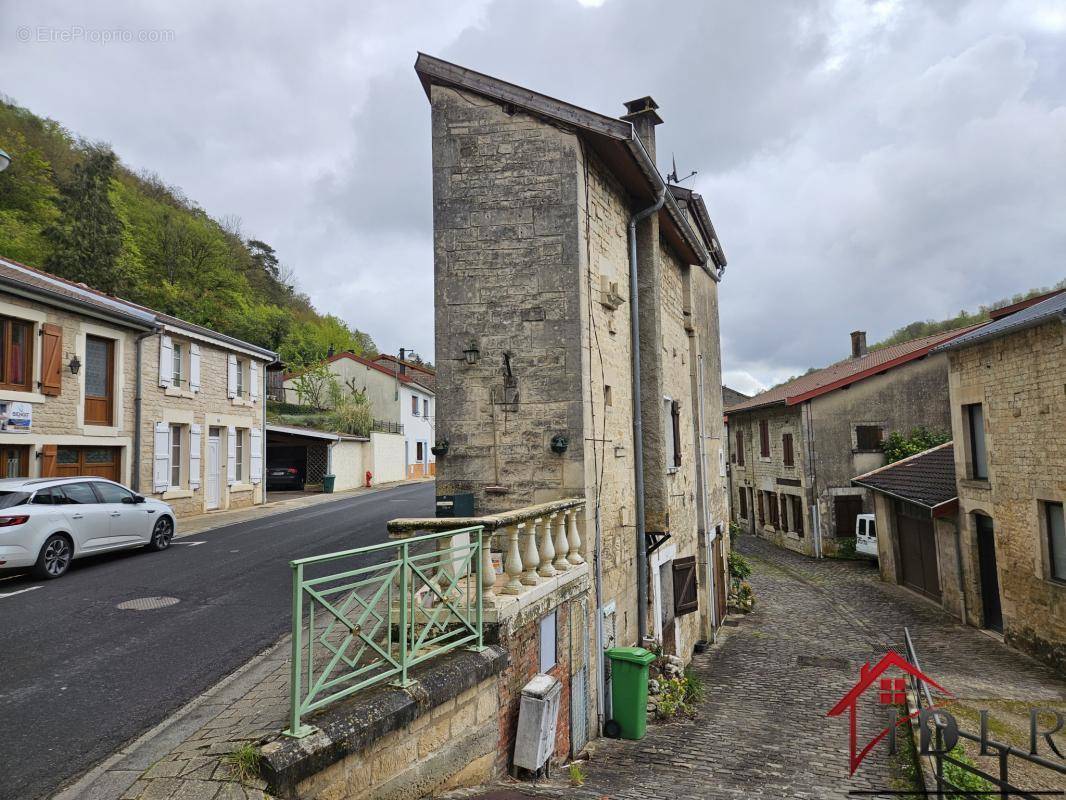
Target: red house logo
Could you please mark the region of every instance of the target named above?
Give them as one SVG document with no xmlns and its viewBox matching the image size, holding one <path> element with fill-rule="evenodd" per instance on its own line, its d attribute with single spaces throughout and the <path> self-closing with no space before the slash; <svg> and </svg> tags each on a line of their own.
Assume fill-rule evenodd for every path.
<svg viewBox="0 0 1066 800">
<path fill-rule="evenodd" d="M 873 668 L 868 662 L 861 668 L 859 680 L 837 704 L 826 715 L 833 718 L 849 711 L 850 752 L 849 759 L 850 775 L 854 773 L 870 750 L 892 731 L 893 727 L 910 719 L 913 714 L 886 727 L 859 751 L 857 741 L 858 700 L 871 688 L 878 693 L 878 703 L 882 706 L 895 706 L 906 702 L 906 677 L 882 676 L 893 667 L 924 682 L 946 694 L 951 694 L 894 651 L 889 651 Z"/>
</svg>

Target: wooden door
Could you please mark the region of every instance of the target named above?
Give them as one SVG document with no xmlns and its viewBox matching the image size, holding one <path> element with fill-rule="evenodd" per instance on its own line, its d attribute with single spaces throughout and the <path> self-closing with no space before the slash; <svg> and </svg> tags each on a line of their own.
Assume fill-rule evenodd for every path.
<svg viewBox="0 0 1066 800">
<path fill-rule="evenodd" d="M 98 477 L 119 481 L 120 461 L 120 450 L 115 447 L 93 447 L 59 446 L 55 448 L 55 458 L 46 457 L 42 459 L 42 477 L 74 477 L 85 476 Z"/>
<path fill-rule="evenodd" d="M 726 610 L 726 585 L 728 578 L 725 569 L 721 530 L 719 525 L 719 535 L 715 538 L 712 547 L 715 590 L 714 599 L 715 603 L 714 616 L 716 625 L 721 625 L 724 619 Z"/>
<path fill-rule="evenodd" d="M 838 495 L 834 499 L 835 532 L 836 538 L 851 538 L 855 536 L 855 523 L 857 516 L 863 512 L 863 503 L 861 495 Z"/>
<path fill-rule="evenodd" d="M 902 580 L 904 585 L 931 598 L 939 601 L 941 597 L 936 550 L 936 543 L 933 523 L 928 510 L 909 503 L 896 502 L 896 526 L 900 549 Z"/>
<path fill-rule="evenodd" d="M 113 425 L 114 373 L 114 340 L 88 336 L 86 340 L 85 387 L 85 397 L 84 416 L 86 424 Z"/>
</svg>

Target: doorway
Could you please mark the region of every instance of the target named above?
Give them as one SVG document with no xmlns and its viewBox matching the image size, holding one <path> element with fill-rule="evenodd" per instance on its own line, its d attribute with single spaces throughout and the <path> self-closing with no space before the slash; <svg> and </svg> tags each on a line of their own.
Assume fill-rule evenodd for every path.
<svg viewBox="0 0 1066 800">
<path fill-rule="evenodd" d="M 220 500 L 220 427 L 210 427 L 207 448 L 207 460 L 205 482 L 205 510 L 214 510 L 219 508 Z"/>
<path fill-rule="evenodd" d="M 897 500 L 895 505 L 896 529 L 899 546 L 901 581 L 907 587 L 937 601 L 941 601 L 941 596 L 934 524 L 928 510 L 911 503 Z"/>
<path fill-rule="evenodd" d="M 996 560 L 993 519 L 981 514 L 974 514 L 977 537 L 978 555 L 984 623 L 985 628 L 1001 633 L 1003 632 L 1003 621 Z"/>
</svg>

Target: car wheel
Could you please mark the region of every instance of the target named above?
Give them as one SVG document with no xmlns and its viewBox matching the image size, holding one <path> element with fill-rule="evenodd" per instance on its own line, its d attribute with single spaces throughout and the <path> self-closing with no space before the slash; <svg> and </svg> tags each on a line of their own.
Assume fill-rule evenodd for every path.
<svg viewBox="0 0 1066 800">
<path fill-rule="evenodd" d="M 162 517 L 156 521 L 148 547 L 152 551 L 161 551 L 166 549 L 170 546 L 174 533 L 174 525 L 172 521 L 169 517 Z"/>
<path fill-rule="evenodd" d="M 73 555 L 73 550 L 70 540 L 62 534 L 52 534 L 45 542 L 41 550 L 33 571 L 34 576 L 41 579 L 53 579 L 61 577 L 69 568 Z"/>
</svg>

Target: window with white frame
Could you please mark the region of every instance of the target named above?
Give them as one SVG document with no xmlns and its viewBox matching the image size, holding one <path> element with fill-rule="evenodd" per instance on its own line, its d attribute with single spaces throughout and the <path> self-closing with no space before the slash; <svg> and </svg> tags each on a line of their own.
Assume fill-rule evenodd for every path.
<svg viewBox="0 0 1066 800">
<path fill-rule="evenodd" d="M 411 400 L 411 412 L 413 416 L 419 416 L 419 398 L 412 395 Z"/>
<path fill-rule="evenodd" d="M 244 482 L 246 474 L 244 463 L 246 449 L 245 444 L 247 433 L 246 429 L 237 428 L 235 438 L 235 474 L 236 482 L 240 483 Z"/>
<path fill-rule="evenodd" d="M 184 379 L 183 360 L 184 346 L 178 342 L 173 342 L 172 347 L 172 374 L 171 381 L 173 386 L 179 388 L 182 386 Z"/>
<path fill-rule="evenodd" d="M 173 424 L 170 429 L 170 486 L 179 488 L 182 484 L 182 425 Z"/>
<path fill-rule="evenodd" d="M 236 371 L 235 375 L 236 379 L 235 389 L 236 387 L 236 395 L 239 399 L 245 397 L 245 370 L 246 366 L 245 361 L 241 359 L 236 359 Z"/>
<path fill-rule="evenodd" d="M 428 419 L 430 415 L 429 406 L 429 399 L 423 399 L 423 416 Z"/>
</svg>

